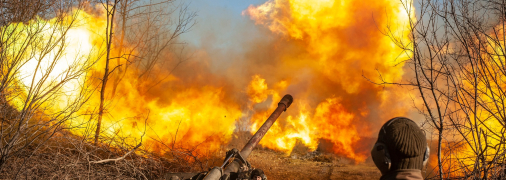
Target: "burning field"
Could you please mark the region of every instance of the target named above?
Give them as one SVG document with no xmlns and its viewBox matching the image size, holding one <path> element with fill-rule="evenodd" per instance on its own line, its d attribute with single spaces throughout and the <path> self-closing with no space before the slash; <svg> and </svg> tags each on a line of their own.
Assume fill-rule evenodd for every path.
<svg viewBox="0 0 506 180">
<path fill-rule="evenodd" d="M 424 167 L 426 177 L 440 178 L 503 179 L 506 175 L 506 105 L 506 3 L 499 1 L 441 1 L 367 0 L 360 1 L 344 0 L 258 0 L 246 3 L 241 1 L 211 3 L 203 0 L 194 0 L 195 4 L 177 0 L 103 0 L 95 1 L 81 0 L 65 1 L 13 0 L 0 3 L 0 175 L 13 179 L 24 177 L 68 178 L 72 174 L 89 179 L 94 172 L 98 179 L 131 177 L 145 179 L 161 178 L 165 172 L 204 171 L 221 163 L 226 150 L 243 146 L 255 132 L 265 132 L 260 127 L 276 108 L 285 93 L 293 96 L 293 102 L 265 134 L 251 160 L 276 178 L 287 178 L 290 170 L 302 168 L 319 169 L 318 173 L 308 171 L 307 178 L 318 178 L 322 173 L 329 179 L 378 177 L 379 173 L 371 164 L 370 151 L 384 122 L 394 117 L 405 116 L 415 120 L 423 129 L 431 150 L 429 165 Z M 87 171 L 87 177 L 81 176 L 81 171 Z"/>
<path fill-rule="evenodd" d="M 271 0 L 262 4 L 252 5 L 242 11 L 242 16 L 247 18 L 248 23 L 254 23 L 260 34 L 247 41 L 239 41 L 232 46 L 240 46 L 241 52 L 227 51 L 228 55 L 216 55 L 211 44 L 202 38 L 203 46 L 188 44 L 185 52 L 179 50 L 176 42 L 157 52 L 152 52 L 159 44 L 150 44 L 144 40 L 155 37 L 156 32 L 146 29 L 121 30 L 121 23 L 113 23 L 116 32 L 112 42 L 108 84 L 105 90 L 104 114 L 100 131 L 103 137 L 129 137 L 125 142 L 136 144 L 142 139 L 144 148 L 148 151 L 164 154 L 167 147 L 193 149 L 196 156 L 217 151 L 229 142 L 234 132 L 247 130 L 254 133 L 277 105 L 282 95 L 291 94 L 295 99 L 294 104 L 274 125 L 259 144 L 289 155 L 298 142 L 312 150 L 319 148 L 358 163 L 363 162 L 368 158 L 371 145 L 370 137 L 375 137 L 379 126 L 391 117 L 408 115 L 411 100 L 407 91 L 393 86 L 377 86 L 370 81 L 399 81 L 404 77 L 404 62 L 408 57 L 384 32 L 388 31 L 408 40 L 408 13 L 404 11 L 404 5 L 397 1 L 384 0 L 364 1 L 337 1 Z M 71 130 L 77 135 L 89 134 L 95 125 L 101 99 L 99 91 L 105 71 L 107 14 L 100 6 L 72 10 L 76 21 L 66 33 L 66 44 L 63 52 L 50 52 L 44 57 L 35 56 L 20 68 L 18 78 L 22 87 L 29 87 L 45 78 L 56 80 L 62 77 L 72 65 L 90 65 L 89 69 L 61 87 L 56 101 L 43 105 L 55 112 L 62 111 L 79 93 L 92 92 L 84 105 L 78 111 L 78 115 L 65 125 L 72 127 L 82 127 Z M 50 19 L 38 19 L 46 24 L 48 31 L 61 22 Z M 20 96 L 13 100 L 13 105 L 21 110 L 26 101 Z M 8 27 L 33 26 L 31 21 L 25 23 L 12 23 Z M 52 80 L 48 80 L 40 87 L 51 87 Z M 56 65 L 48 62 L 59 57 Z M 52 73 L 45 74 L 46 68 L 52 68 Z M 183 60 L 188 54 L 193 54 L 188 60 Z M 172 38 L 167 35 L 158 38 Z"/>
</svg>

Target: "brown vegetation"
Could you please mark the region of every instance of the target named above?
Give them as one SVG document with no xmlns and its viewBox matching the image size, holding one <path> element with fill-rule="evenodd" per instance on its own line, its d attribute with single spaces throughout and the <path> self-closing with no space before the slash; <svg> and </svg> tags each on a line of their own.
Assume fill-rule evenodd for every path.
<svg viewBox="0 0 506 180">
<path fill-rule="evenodd" d="M 504 169 L 506 149 L 506 138 L 504 133 L 506 129 L 506 113 L 505 109 L 506 91 L 506 60 L 506 40 L 506 2 L 494 0 L 481 1 L 477 0 L 451 0 L 431 1 L 421 0 L 417 6 L 416 14 L 412 14 L 412 1 L 401 1 L 404 5 L 404 11 L 410 18 L 409 28 L 410 32 L 410 40 L 406 41 L 387 27 L 384 31 L 409 57 L 406 61 L 413 78 L 408 81 L 398 82 L 388 82 L 384 81 L 377 84 L 394 84 L 412 88 L 416 93 L 417 98 L 413 101 L 416 108 L 425 118 L 424 127 L 431 136 L 437 140 L 437 154 L 434 158 L 432 172 L 438 172 L 429 178 L 441 179 L 452 178 L 476 179 L 505 178 Z"/>
<path fill-rule="evenodd" d="M 95 179 L 113 178 L 122 179 L 152 179 L 162 177 L 164 173 L 171 171 L 184 171 L 193 170 L 194 164 L 181 165 L 175 156 L 184 158 L 193 154 L 161 155 L 145 151 L 142 142 L 143 135 L 138 139 L 115 134 L 94 134 L 92 130 L 99 129 L 94 126 L 96 118 L 94 110 L 82 110 L 83 105 L 89 101 L 97 87 L 87 81 L 87 75 L 94 64 L 101 60 L 103 52 L 79 52 L 72 57 L 67 57 L 66 47 L 73 42 L 65 35 L 79 23 L 77 17 L 81 10 L 100 3 L 108 7 L 110 2 L 79 1 L 60 1 L 28 0 L 26 1 L 0 1 L 0 159 L 0 178 L 15 179 L 21 178 L 32 179 L 61 179 L 72 178 Z M 155 42 L 168 44 L 180 34 L 187 31 L 186 26 L 191 23 L 193 15 L 186 16 L 187 11 L 183 9 L 180 13 L 180 23 L 169 40 Z M 142 9 L 152 4 L 132 4 L 139 1 L 130 1 L 130 5 L 145 17 L 156 13 Z M 79 91 L 69 93 L 68 84 L 78 83 Z M 89 121 L 76 123 L 74 119 L 89 117 Z M 112 26 L 107 28 L 109 35 L 113 34 Z M 59 63 L 66 58 L 74 58 L 63 63 Z M 100 51 L 99 46 L 89 51 Z M 107 44 L 110 51 L 112 39 Z M 99 138 L 92 138 L 100 136 L 100 142 L 92 140 Z M 155 51 L 162 52 L 161 48 L 154 48 Z M 106 61 L 110 59 L 108 50 Z M 108 74 L 122 64 L 118 64 Z M 124 8 L 121 13 L 126 16 Z M 77 136 L 75 131 L 81 131 Z"/>
<path fill-rule="evenodd" d="M 161 177 L 167 172 L 177 170 L 175 163 L 156 156 L 153 156 L 146 152 L 141 155 L 133 153 L 120 160 L 98 163 L 101 160 L 113 158 L 114 159 L 125 155 L 130 150 L 104 145 L 96 146 L 92 143 L 84 141 L 81 137 L 74 136 L 69 133 L 61 132 L 49 141 L 39 144 L 33 144 L 39 148 L 31 147 L 27 148 L 17 156 L 11 158 L 5 163 L 0 172 L 0 177 L 7 179 L 111 179 L 155 179 Z"/>
</svg>

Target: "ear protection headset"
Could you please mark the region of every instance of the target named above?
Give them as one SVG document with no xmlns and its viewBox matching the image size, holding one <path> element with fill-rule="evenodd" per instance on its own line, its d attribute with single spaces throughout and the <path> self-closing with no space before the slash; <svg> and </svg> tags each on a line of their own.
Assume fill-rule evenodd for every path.
<svg viewBox="0 0 506 180">
<path fill-rule="evenodd" d="M 391 159 L 390 155 L 388 151 L 387 145 L 381 142 L 376 142 L 371 152 L 371 155 L 375 164 L 381 172 L 383 174 L 384 174 L 390 170 L 391 166 Z M 423 159 L 423 166 L 425 166 L 428 161 L 429 156 L 430 154 L 430 150 L 428 146 L 427 144 Z M 387 127 L 393 122 L 400 118 L 395 118 L 390 120 L 386 123 L 382 127 L 380 131 L 382 131 L 386 134 L 385 126 L 386 127 Z"/>
</svg>

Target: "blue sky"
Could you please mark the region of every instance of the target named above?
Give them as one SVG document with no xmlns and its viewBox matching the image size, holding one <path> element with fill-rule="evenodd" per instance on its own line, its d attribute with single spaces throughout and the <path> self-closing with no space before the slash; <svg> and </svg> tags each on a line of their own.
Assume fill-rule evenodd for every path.
<svg viewBox="0 0 506 180">
<path fill-rule="evenodd" d="M 198 16 L 196 18 L 197 23 L 190 33 L 183 34 L 182 39 L 190 44 L 197 47 L 201 47 L 202 39 L 210 38 L 207 36 L 213 36 L 218 44 L 214 44 L 215 47 L 230 47 L 231 40 L 233 40 L 232 36 L 237 35 L 240 33 L 244 36 L 257 33 L 255 30 L 261 26 L 255 26 L 253 21 L 250 20 L 249 17 L 240 15 L 249 5 L 259 5 L 264 3 L 269 0 L 183 0 L 184 3 L 188 3 L 191 11 L 196 11 Z M 418 0 L 414 0 L 414 5 L 417 10 L 419 5 Z"/>
<path fill-rule="evenodd" d="M 254 23 L 247 17 L 241 15 L 242 11 L 251 5 L 257 5 L 262 4 L 268 0 L 190 0 L 184 2 L 189 4 L 190 10 L 197 12 L 196 22 L 197 21 L 196 26 L 187 34 L 183 35 L 183 39 L 193 45 L 200 46 L 201 44 L 202 36 L 207 36 L 212 35 L 219 40 L 229 39 L 229 36 L 239 32 L 233 30 L 242 29 L 249 25 L 254 25 Z M 218 46 L 223 46 L 226 44 L 218 44 Z M 220 42 L 221 43 L 227 43 L 225 42 Z"/>
<path fill-rule="evenodd" d="M 243 16 L 241 13 L 251 5 L 257 6 L 264 3 L 269 0 L 181 0 L 181 2 L 188 4 L 190 11 L 197 12 L 196 25 L 190 31 L 180 36 L 180 41 L 186 42 L 189 46 L 189 53 L 196 53 L 205 51 L 209 65 L 212 71 L 222 71 L 227 69 L 231 64 L 231 62 L 242 62 L 242 58 L 248 49 L 250 43 L 260 39 L 267 40 L 269 39 L 266 26 L 261 25 L 257 25 L 247 16 Z M 419 6 L 416 0 L 415 0 L 415 7 Z M 192 58 L 192 60 L 203 60 L 198 58 Z"/>
<path fill-rule="evenodd" d="M 265 30 L 265 26 L 257 25 L 247 16 L 240 14 L 251 5 L 260 5 L 268 0 L 189 0 L 181 2 L 189 4 L 189 9 L 197 13 L 196 24 L 190 31 L 180 36 L 180 40 L 186 42 L 190 48 L 190 53 L 197 53 L 205 51 L 208 60 L 213 62 L 208 62 L 212 71 L 221 71 L 225 70 L 230 66 L 232 62 L 238 63 L 243 62 L 241 58 L 249 46 L 244 45 L 257 39 L 265 39 L 265 32 L 261 34 L 260 30 Z M 196 58 L 192 58 L 192 60 L 203 60 Z"/>
<path fill-rule="evenodd" d="M 255 5 L 262 4 L 267 1 L 265 0 L 190 0 L 191 6 L 193 8 L 197 8 L 197 9 L 202 11 L 206 9 L 226 9 L 230 10 L 234 14 L 238 16 L 240 16 L 242 11 L 252 4 Z"/>
</svg>

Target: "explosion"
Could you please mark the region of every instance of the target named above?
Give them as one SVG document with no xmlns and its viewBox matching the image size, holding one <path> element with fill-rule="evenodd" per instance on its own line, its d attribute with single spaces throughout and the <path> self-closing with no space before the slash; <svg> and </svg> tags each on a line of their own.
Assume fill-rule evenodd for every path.
<svg viewBox="0 0 506 180">
<path fill-rule="evenodd" d="M 401 80 L 404 73 L 402 60 L 408 58 L 390 39 L 381 32 L 381 28 L 389 26 L 392 33 L 402 34 L 403 40 L 409 40 L 407 25 L 409 19 L 400 2 L 390 1 L 293 1 L 270 1 L 258 6 L 251 6 L 243 12 L 258 24 L 265 26 L 273 33 L 279 34 L 282 40 L 276 42 L 276 47 L 288 47 L 297 46 L 296 50 L 279 48 L 276 49 L 279 65 L 276 72 L 295 72 L 290 78 L 285 74 L 261 73 L 262 77 L 272 77 L 276 79 L 291 78 L 292 83 L 288 85 L 288 90 L 278 88 L 266 90 L 265 80 L 254 76 L 247 91 L 252 102 L 258 103 L 260 99 L 266 99 L 267 94 L 272 94 L 272 102 L 278 102 L 280 92 L 290 92 L 297 100 L 291 111 L 299 111 L 276 124 L 261 142 L 262 145 L 290 153 L 299 138 L 303 144 L 313 149 L 318 149 L 319 141 L 326 140 L 331 143 L 331 151 L 360 163 L 367 158 L 369 149 L 361 144 L 371 144 L 363 137 L 373 137 L 377 126 L 391 117 L 404 115 L 408 110 L 401 106 L 408 95 L 397 89 L 397 93 L 372 85 L 365 77 L 377 77 L 379 72 L 385 81 Z M 264 111 L 253 115 L 253 129 L 258 128 L 269 111 Z M 290 89 L 297 87 L 296 92 Z M 276 105 L 271 104 L 271 110 Z M 248 93 L 255 90 L 255 93 Z"/>
<path fill-rule="evenodd" d="M 199 150 L 212 152 L 218 150 L 222 144 L 227 143 L 234 129 L 235 121 L 241 117 L 241 112 L 238 105 L 226 97 L 226 91 L 224 87 L 217 87 L 210 84 L 203 85 L 197 84 L 184 84 L 183 80 L 166 72 L 157 75 L 166 78 L 168 82 L 182 86 L 180 87 L 173 86 L 170 90 L 165 87 L 148 89 L 152 92 L 146 94 L 147 89 L 158 79 L 139 80 L 140 69 L 134 69 L 123 75 L 121 83 L 115 88 L 115 100 L 106 102 L 107 111 L 102 124 L 102 135 L 109 137 L 134 137 L 125 143 L 138 143 L 141 137 L 149 137 L 144 139 L 146 149 L 152 151 L 160 151 L 169 145 L 176 144 L 178 148 L 192 149 L 199 145 Z M 75 101 L 76 94 L 81 93 L 86 90 L 84 84 L 91 84 L 91 87 L 100 87 L 100 79 L 104 72 L 105 63 L 104 54 L 106 18 L 104 13 L 90 14 L 81 10 L 74 10 L 76 24 L 66 32 L 61 49 L 55 48 L 48 56 L 31 58 L 20 69 L 18 77 L 23 87 L 32 88 L 32 81 L 36 83 L 44 82 L 42 78 L 50 78 L 41 86 L 52 87 L 55 81 L 75 66 L 83 66 L 85 62 L 90 63 L 91 59 L 97 59 L 90 70 L 79 77 L 74 81 L 68 82 L 58 91 L 61 95 L 57 97 L 56 103 L 47 104 L 47 108 L 53 108 L 55 112 L 62 111 L 67 103 Z M 72 130 L 75 134 L 84 135 L 89 133 L 89 127 L 85 128 L 84 125 L 95 125 L 94 116 L 86 116 L 97 112 L 100 101 L 99 93 L 94 93 L 83 107 L 79 110 L 81 115 L 68 122 L 68 127 L 77 127 Z M 13 105 L 19 109 L 23 108 L 23 98 L 18 97 L 13 100 Z M 53 20 L 43 21 L 48 28 L 59 28 L 51 26 L 62 26 Z M 109 98 L 113 95 L 112 88 L 107 90 Z M 46 39 L 50 38 L 50 34 L 41 34 Z M 11 27 L 26 25 L 20 24 L 11 24 Z M 26 26 L 37 26 L 36 22 Z M 43 50 L 33 49 L 38 53 Z"/>
<path fill-rule="evenodd" d="M 405 115 L 408 110 L 406 104 L 407 94 L 394 87 L 378 87 L 363 77 L 376 78 L 380 72 L 382 80 L 391 81 L 402 79 L 404 61 L 408 57 L 382 32 L 387 26 L 392 33 L 399 34 L 407 40 L 409 31 L 406 27 L 408 19 L 399 2 L 383 0 L 375 1 L 333 1 L 271 0 L 261 5 L 251 6 L 242 13 L 257 24 L 267 27 L 269 31 L 266 35 L 274 39 L 269 41 L 261 39 L 251 45 L 245 44 L 246 58 L 243 68 L 249 70 L 232 78 L 214 71 L 207 63 L 189 63 L 185 66 L 192 70 L 172 73 L 164 65 L 154 65 L 155 73 L 145 75 L 139 67 L 132 66 L 120 76 L 115 74 L 116 87 L 107 90 L 106 114 L 102 123 L 104 137 L 127 136 L 136 138 L 145 137 L 144 144 L 146 149 L 157 152 L 172 145 L 204 151 L 215 151 L 228 142 L 238 121 L 246 119 L 251 125 L 252 134 L 256 131 L 276 106 L 282 94 L 289 93 L 295 97 L 294 105 L 272 127 L 260 144 L 289 154 L 298 142 L 314 150 L 320 148 L 362 163 L 368 157 L 370 141 L 368 137 L 374 137 L 380 124 L 392 117 Z M 105 13 L 91 14 L 80 10 L 78 14 L 79 24 L 66 33 L 69 40 L 66 56 L 62 56 L 60 61 L 65 69 L 65 65 L 72 64 L 79 54 L 90 52 L 89 59 L 98 59 L 92 69 L 79 78 L 95 87 L 100 86 L 100 79 L 104 72 L 104 52 L 106 21 Z M 82 114 L 96 113 L 99 102 L 98 93 L 94 93 L 85 106 L 80 110 Z M 70 122 L 71 127 L 95 123 L 95 117 L 83 115 Z M 80 93 L 83 89 L 79 82 L 69 84 L 62 92 Z M 33 76 L 35 60 L 22 67 L 22 74 Z M 117 42 L 112 48 L 112 54 L 119 54 Z M 30 87 L 31 78 L 27 81 L 21 80 L 25 86 Z M 84 130 L 75 130 L 75 134 L 86 134 Z M 127 64 L 127 60 L 119 59 L 118 64 Z M 210 57 L 203 53 L 198 58 L 205 59 Z M 125 44 L 124 48 L 134 49 L 133 45 Z M 55 68 L 53 73 L 60 74 L 59 69 Z M 167 59 L 173 58 L 172 54 L 166 54 Z M 249 119 L 246 112 L 253 112 Z M 164 79 L 164 83 L 159 83 L 159 79 Z M 234 84 L 246 84 L 238 87 Z M 134 50 L 131 54 L 140 53 Z"/>
</svg>

